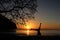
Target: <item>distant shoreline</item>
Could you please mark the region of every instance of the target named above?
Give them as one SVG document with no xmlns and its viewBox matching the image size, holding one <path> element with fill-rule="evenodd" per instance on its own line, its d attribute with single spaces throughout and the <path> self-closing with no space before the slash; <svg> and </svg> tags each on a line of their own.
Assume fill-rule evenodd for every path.
<svg viewBox="0 0 60 40">
<path fill-rule="evenodd" d="M 60 29 L 40 29 L 43 30 L 60 30 Z"/>
</svg>

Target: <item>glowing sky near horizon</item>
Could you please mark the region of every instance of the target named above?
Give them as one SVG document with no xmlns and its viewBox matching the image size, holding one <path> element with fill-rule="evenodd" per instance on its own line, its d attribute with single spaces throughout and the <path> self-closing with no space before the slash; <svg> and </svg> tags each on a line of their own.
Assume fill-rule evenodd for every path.
<svg viewBox="0 0 60 40">
<path fill-rule="evenodd" d="M 28 20 L 30 21 L 26 22 L 26 25 L 16 24 L 17 28 L 20 29 L 37 29 L 39 26 L 39 22 L 36 21 L 38 20 L 32 19 L 34 20 Z"/>
<path fill-rule="evenodd" d="M 32 20 L 31 22 L 30 19 L 26 27 L 27 29 L 27 26 L 31 26 L 30 27 L 31 28 L 38 28 L 40 22 L 41 23 L 42 23 L 41 29 L 60 29 L 60 1 L 58 0 L 37 0 L 38 6 L 37 8 L 38 12 L 34 15 L 36 20 L 35 21 L 37 22 L 35 22 Z M 29 23 L 30 22 L 30 25 Z M 19 25 L 19 24 L 18 23 L 18 25 Z M 28 27 L 28 28 L 29 28 L 29 27 Z"/>
</svg>

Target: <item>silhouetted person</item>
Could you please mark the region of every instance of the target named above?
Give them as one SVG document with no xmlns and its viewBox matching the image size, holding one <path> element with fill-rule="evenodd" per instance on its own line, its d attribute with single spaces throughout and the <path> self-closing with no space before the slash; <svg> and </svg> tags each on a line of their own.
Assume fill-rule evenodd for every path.
<svg viewBox="0 0 60 40">
<path fill-rule="evenodd" d="M 42 24 L 41 22 L 38 29 L 30 29 L 33 30 L 37 31 L 37 36 L 41 36 L 40 30 L 41 28 L 41 24 Z"/>
<path fill-rule="evenodd" d="M 37 30 L 38 33 L 36 34 L 39 36 L 41 36 L 40 30 L 41 26 L 41 22 L 40 25 L 38 29 Z"/>
<path fill-rule="evenodd" d="M 5 17 L 0 14 L 0 32 L 6 32 L 11 30 L 16 29 L 16 27 L 15 23 L 14 23 Z"/>
</svg>

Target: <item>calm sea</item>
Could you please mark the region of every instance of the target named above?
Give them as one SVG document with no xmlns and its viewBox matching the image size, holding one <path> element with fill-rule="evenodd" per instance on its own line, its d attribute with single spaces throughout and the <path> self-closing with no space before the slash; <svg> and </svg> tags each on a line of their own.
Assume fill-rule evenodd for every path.
<svg viewBox="0 0 60 40">
<path fill-rule="evenodd" d="M 37 35 L 37 31 L 31 30 L 16 30 L 16 35 L 21 36 L 27 36 L 25 35 L 30 36 L 36 36 Z M 60 35 L 60 30 L 40 30 L 41 35 L 44 36 L 55 36 Z"/>
<path fill-rule="evenodd" d="M 59 35 L 60 37 L 60 30 L 41 30 L 41 34 L 44 36 L 48 36 L 46 35 L 51 36 L 55 36 Z"/>
</svg>

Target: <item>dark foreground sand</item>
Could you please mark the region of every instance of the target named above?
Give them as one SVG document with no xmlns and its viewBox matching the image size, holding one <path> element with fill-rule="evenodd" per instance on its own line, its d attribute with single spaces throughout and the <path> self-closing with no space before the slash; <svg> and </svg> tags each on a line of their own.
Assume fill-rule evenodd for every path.
<svg viewBox="0 0 60 40">
<path fill-rule="evenodd" d="M 0 40 L 60 40 L 60 36 L 18 36 L 14 34 L 8 34 L 0 33 Z"/>
</svg>

